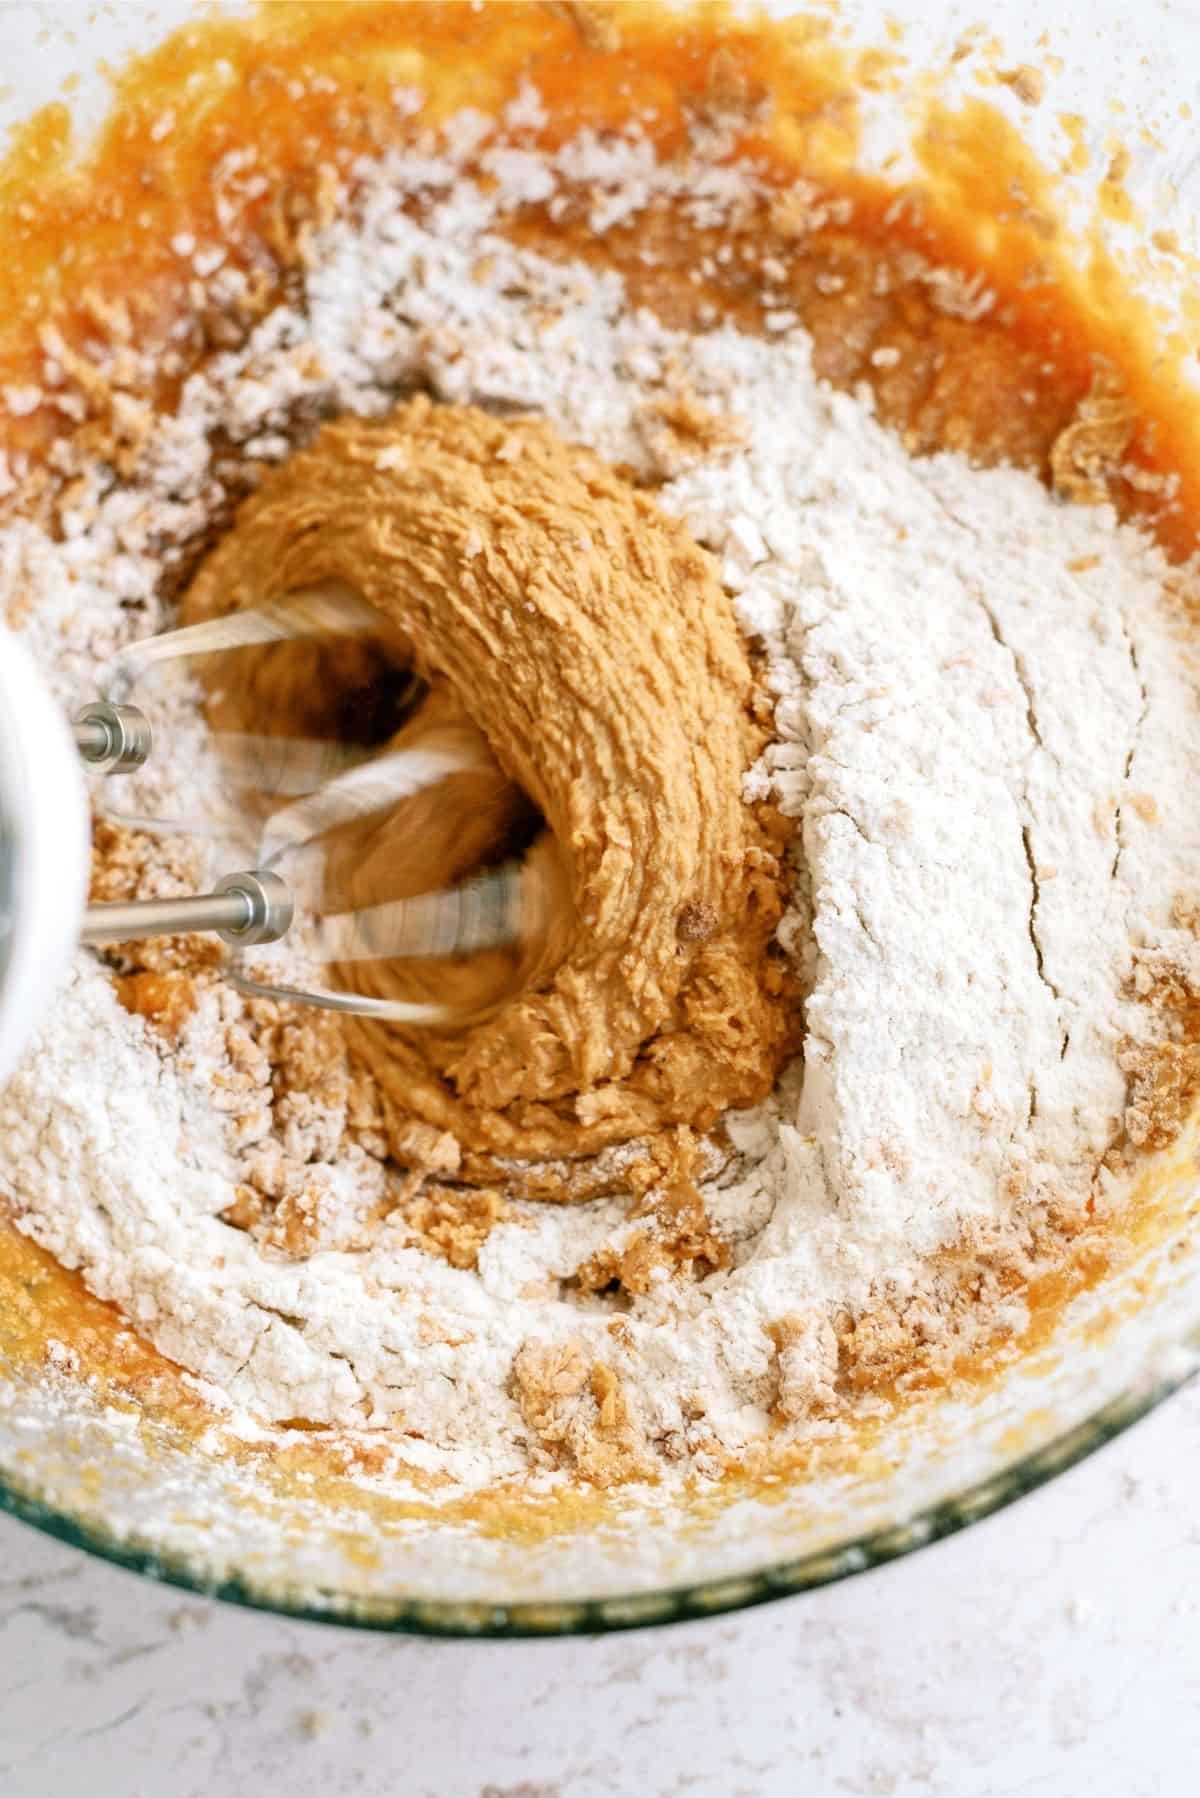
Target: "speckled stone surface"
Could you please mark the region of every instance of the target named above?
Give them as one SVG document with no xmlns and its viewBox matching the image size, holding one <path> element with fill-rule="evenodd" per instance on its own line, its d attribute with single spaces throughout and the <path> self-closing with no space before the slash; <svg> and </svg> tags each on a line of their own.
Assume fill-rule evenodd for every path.
<svg viewBox="0 0 1200 1798">
<path fill-rule="evenodd" d="M 1200 1390 L 1196 1386 L 1052 1486 L 953 1540 L 843 1585 L 730 1618 L 589 1641 L 466 1644 L 402 1640 L 278 1620 L 203 1602 L 105 1566 L 0 1518 L 0 1793 L 5 1798 L 236 1798 L 258 1791 L 301 1798 L 759 1798 L 876 1798 L 1191 1798 L 1200 1781 Z"/>
</svg>

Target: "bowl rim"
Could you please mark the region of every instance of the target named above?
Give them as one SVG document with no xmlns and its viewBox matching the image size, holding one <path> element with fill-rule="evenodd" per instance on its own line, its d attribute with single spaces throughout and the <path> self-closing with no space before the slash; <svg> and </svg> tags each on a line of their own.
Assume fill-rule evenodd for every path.
<svg viewBox="0 0 1200 1798">
<path fill-rule="evenodd" d="M 353 1596 L 328 1588 L 257 1584 L 236 1573 L 206 1575 L 183 1554 L 138 1546 L 25 1492 L 0 1468 L 0 1511 L 105 1562 L 170 1587 L 265 1614 L 380 1633 L 452 1639 L 497 1640 L 604 1635 L 726 1615 L 827 1586 L 910 1555 L 1003 1510 L 1080 1463 L 1148 1415 L 1200 1373 L 1200 1321 L 1177 1343 L 1190 1359 L 1171 1371 L 1145 1373 L 1120 1393 L 1036 1449 L 1017 1456 L 992 1473 L 911 1512 L 907 1519 L 798 1556 L 726 1577 L 618 1595 L 499 1603 L 491 1600 L 439 1600 L 405 1596 Z"/>
</svg>

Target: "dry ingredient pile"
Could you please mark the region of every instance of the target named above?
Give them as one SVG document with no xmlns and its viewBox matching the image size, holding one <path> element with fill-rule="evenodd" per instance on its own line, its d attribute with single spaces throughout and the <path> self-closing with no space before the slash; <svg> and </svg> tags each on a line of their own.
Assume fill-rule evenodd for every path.
<svg viewBox="0 0 1200 1798">
<path fill-rule="evenodd" d="M 838 392 L 814 374 L 812 345 L 794 310 L 768 307 L 764 331 L 674 328 L 631 301 L 617 272 L 521 247 L 502 226 L 522 206 L 586 206 L 595 241 L 671 211 L 696 230 L 735 224 L 755 176 L 706 162 L 659 164 L 645 142 L 584 137 L 543 156 L 471 115 L 326 187 L 284 303 L 254 319 L 248 276 L 189 244 L 207 308 L 245 327 L 185 382 L 177 411 L 158 416 L 138 399 L 134 343 L 97 341 L 89 377 L 120 386 L 110 422 L 118 454 L 63 440 L 58 530 L 14 513 L 0 529 L 0 597 L 68 706 L 87 699 L 120 644 L 165 626 L 209 545 L 219 574 L 239 537 L 231 509 L 253 483 L 251 535 L 321 441 L 293 455 L 330 418 L 365 461 L 381 514 L 407 478 L 412 434 L 466 406 L 511 492 L 524 455 L 570 453 L 602 489 L 659 516 L 709 605 L 657 622 L 686 667 L 725 607 L 737 722 L 710 746 L 727 866 L 682 933 L 676 991 L 754 889 L 770 921 L 753 962 L 773 1033 L 768 1073 L 721 1118 L 628 1100 L 657 1092 L 644 1018 L 622 1021 L 622 1072 L 583 1054 L 564 1081 L 561 1039 L 523 1094 L 502 1082 L 493 1097 L 532 1113 L 548 1094 L 546 1137 L 477 1133 L 451 1102 L 453 1051 L 236 994 L 196 939 L 85 955 L 0 1104 L 4 1192 L 18 1224 L 194 1376 L 233 1430 L 322 1425 L 385 1431 L 409 1466 L 475 1488 L 533 1472 L 598 1483 L 718 1473 L 762 1445 L 823 1429 L 881 1380 L 1020 1333 L 1023 1281 L 1113 1214 L 1129 1190 L 1139 1152 L 1169 1143 L 1200 1082 L 1184 1026 L 1200 986 L 1200 706 L 1189 580 L 1106 504 L 1064 504 L 1103 475 L 1104 427 L 1085 407 L 1054 448 L 1055 494 L 1030 473 L 942 452 L 916 459 L 878 419 L 869 390 Z M 136 779 L 147 816 L 199 817 L 218 777 L 199 688 L 165 695 L 155 722 L 172 755 Z M 96 897 L 185 890 L 205 871 L 199 845 L 98 825 Z M 631 789 L 614 782 L 587 852 L 629 880 Z M 933 270 L 947 317 L 982 317 L 991 299 L 978 282 Z M 580 702 L 614 683 L 602 651 L 554 675 Z M 532 725 L 521 782 L 555 830 L 554 769 L 539 768 Z M 45 386 L 70 411 L 80 370 L 47 340 Z M 618 929 L 662 929 L 650 881 Z M 633 768 L 675 742 L 665 717 L 654 741 L 632 743 Z M 253 601 L 243 584 L 190 600 L 197 608 Z M 690 846 L 649 836 L 637 853 L 678 859 Z M 504 704 L 503 667 L 486 696 L 484 734 Z M 538 96 L 527 90 L 508 125 L 537 123 Z M 871 352 L 883 371 L 902 362 L 886 335 Z M 489 547 L 463 539 L 453 551 L 465 565 Z"/>
</svg>

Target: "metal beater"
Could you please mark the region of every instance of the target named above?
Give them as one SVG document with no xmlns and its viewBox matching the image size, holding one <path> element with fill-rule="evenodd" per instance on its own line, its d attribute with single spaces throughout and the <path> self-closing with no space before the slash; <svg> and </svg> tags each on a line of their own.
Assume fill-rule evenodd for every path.
<svg viewBox="0 0 1200 1798">
<path fill-rule="evenodd" d="M 229 734 L 220 739 L 223 763 L 251 783 L 259 798 L 290 801 L 270 811 L 258 837 L 255 867 L 224 876 L 209 893 L 87 906 L 80 940 L 95 945 L 180 933 L 212 932 L 237 951 L 278 943 L 292 928 L 300 895 L 318 915 L 306 935 L 305 948 L 314 961 L 340 964 L 397 957 L 460 956 L 517 942 L 531 928 L 532 896 L 520 862 L 510 861 L 452 888 L 333 915 L 320 915 L 318 841 L 326 832 L 391 806 L 452 774 L 478 765 L 450 751 L 357 752 L 332 742 Z M 130 698 L 151 671 L 218 653 L 323 634 L 364 636 L 379 625 L 373 612 L 347 596 L 312 591 L 293 594 L 274 604 L 176 630 L 136 643 L 118 657 L 110 687 L 113 696 L 88 704 L 73 721 L 74 743 L 85 768 L 109 776 L 128 775 L 146 766 L 154 751 L 154 733 L 146 713 Z M 283 984 L 255 978 L 235 966 L 228 975 L 244 991 L 407 1022 L 441 1022 L 449 1015 L 443 1006 L 369 997 L 311 981 Z M 108 815 L 157 831 L 189 832 L 196 821 L 149 818 L 106 805 Z"/>
</svg>

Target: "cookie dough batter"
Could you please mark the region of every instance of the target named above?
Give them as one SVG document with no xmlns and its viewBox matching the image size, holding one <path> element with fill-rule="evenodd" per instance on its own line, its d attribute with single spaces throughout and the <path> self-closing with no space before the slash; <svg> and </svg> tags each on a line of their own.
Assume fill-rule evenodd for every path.
<svg viewBox="0 0 1200 1798">
<path fill-rule="evenodd" d="M 750 661 L 710 556 L 627 480 L 535 419 L 507 420 L 417 397 L 383 421 L 347 420 L 330 426 L 267 481 L 202 569 L 184 603 L 188 622 L 329 581 L 349 587 L 379 614 L 378 668 L 412 668 L 429 687 L 421 708 L 387 739 L 393 743 L 474 742 L 480 765 L 331 845 L 327 899 L 361 906 L 446 884 L 528 845 L 530 875 L 549 898 L 546 928 L 518 951 L 448 965 L 377 961 L 355 970 L 354 984 L 378 996 L 451 996 L 474 1015 L 466 1031 L 441 1034 L 355 1019 L 351 1039 L 381 1084 L 391 1136 L 406 1141 L 414 1118 L 453 1134 L 466 1153 L 463 1175 L 487 1171 L 491 1157 L 570 1159 L 684 1124 L 707 1130 L 725 1110 L 761 1100 L 799 1039 L 798 1005 L 771 939 L 780 915 L 786 826 L 769 808 L 744 804 L 741 778 L 765 741 Z M 365 682 L 361 644 L 277 645 L 232 661 L 211 701 L 215 723 L 245 730 L 332 735 L 349 691 Z"/>
</svg>

